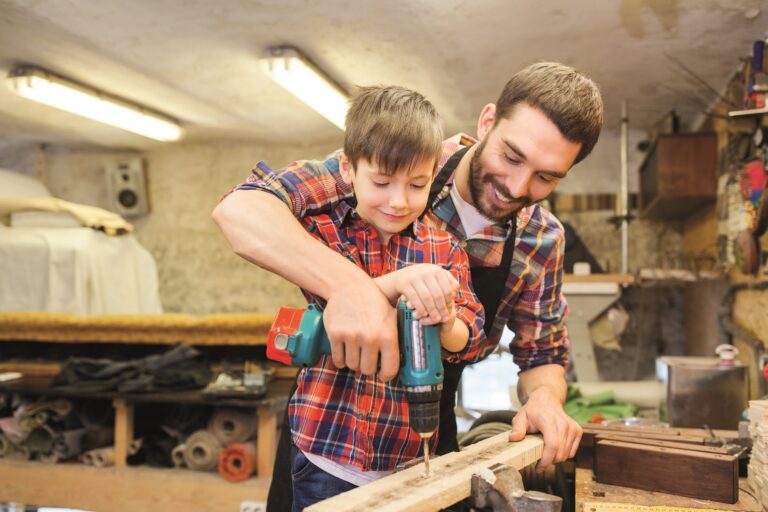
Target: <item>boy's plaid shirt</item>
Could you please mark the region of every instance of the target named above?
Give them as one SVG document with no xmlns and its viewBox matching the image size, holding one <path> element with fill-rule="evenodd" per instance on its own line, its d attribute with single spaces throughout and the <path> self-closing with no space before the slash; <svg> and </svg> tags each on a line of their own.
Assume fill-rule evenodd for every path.
<svg viewBox="0 0 768 512">
<path fill-rule="evenodd" d="M 300 450 L 370 470 L 393 470 L 397 465 L 419 455 L 422 444 L 420 436 L 410 429 L 404 388 L 397 381 L 385 383 L 375 378 L 368 378 L 346 369 L 338 370 L 327 355 L 315 367 L 303 369 L 299 374 L 297 391 L 291 399 L 288 408 L 293 440 Z M 346 201 L 342 201 L 330 214 L 305 217 L 302 222 L 309 233 L 365 270 L 370 276 L 377 277 L 416 263 L 432 263 L 447 270 L 459 281 L 459 290 L 455 300 L 457 321 L 462 321 L 468 326 L 470 334 L 467 346 L 459 353 L 442 352 L 444 360 L 474 362 L 487 352 L 483 325 L 484 317 L 482 307 L 471 288 L 467 256 L 453 236 L 417 221 L 408 229 L 393 236 L 387 245 L 383 245 L 375 229 L 365 222 Z M 308 301 L 324 306 L 324 300 L 305 291 Z M 436 444 L 438 432 L 432 442 Z"/>
</svg>

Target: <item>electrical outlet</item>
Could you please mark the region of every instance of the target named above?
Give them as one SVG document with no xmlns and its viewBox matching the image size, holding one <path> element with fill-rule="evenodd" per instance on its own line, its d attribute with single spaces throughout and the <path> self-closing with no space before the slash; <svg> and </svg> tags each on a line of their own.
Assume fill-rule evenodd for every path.
<svg viewBox="0 0 768 512">
<path fill-rule="evenodd" d="M 240 505 L 240 512 L 266 512 L 266 502 L 248 501 L 243 501 Z"/>
</svg>

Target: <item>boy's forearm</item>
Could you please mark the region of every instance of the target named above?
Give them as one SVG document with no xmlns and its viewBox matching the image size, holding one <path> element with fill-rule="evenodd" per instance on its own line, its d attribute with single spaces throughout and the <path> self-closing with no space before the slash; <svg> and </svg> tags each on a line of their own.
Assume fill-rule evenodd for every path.
<svg viewBox="0 0 768 512">
<path fill-rule="evenodd" d="M 243 258 L 284 278 L 302 288 L 327 299 L 336 291 L 357 281 L 371 279 L 361 269 L 308 234 L 283 202 L 271 194 L 263 192 L 242 190 L 232 192 L 213 210 L 213 218 L 236 253 Z"/>
<path fill-rule="evenodd" d="M 469 330 L 462 320 L 456 318 L 449 330 L 441 329 L 441 344 L 448 352 L 459 352 L 465 348 L 468 342 L 469 336 Z"/>
</svg>

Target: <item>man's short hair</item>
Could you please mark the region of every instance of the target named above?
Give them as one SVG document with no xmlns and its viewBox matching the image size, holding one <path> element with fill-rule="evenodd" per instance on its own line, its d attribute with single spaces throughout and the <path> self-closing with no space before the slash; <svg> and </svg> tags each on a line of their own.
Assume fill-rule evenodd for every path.
<svg viewBox="0 0 768 512">
<path fill-rule="evenodd" d="M 555 124 L 567 140 L 582 144 L 574 163 L 577 163 L 589 155 L 597 141 L 603 124 L 603 103 L 598 87 L 590 78 L 571 67 L 556 62 L 540 62 L 531 65 L 516 73 L 505 86 L 496 104 L 496 123 L 510 116 L 519 103 L 525 103 L 540 110 Z"/>
<path fill-rule="evenodd" d="M 366 86 L 360 88 L 352 100 L 346 116 L 346 130 L 344 144 L 344 151 L 354 168 L 362 158 L 379 167 L 380 171 L 388 175 L 392 175 L 401 170 L 409 171 L 418 163 L 435 160 L 435 166 L 440 151 L 443 134 L 440 118 L 432 104 L 421 93 L 397 86 Z"/>
</svg>

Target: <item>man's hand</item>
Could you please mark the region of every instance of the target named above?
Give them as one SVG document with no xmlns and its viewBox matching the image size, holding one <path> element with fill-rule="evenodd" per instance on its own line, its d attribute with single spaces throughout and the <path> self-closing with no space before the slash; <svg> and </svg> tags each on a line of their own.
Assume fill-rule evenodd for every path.
<svg viewBox="0 0 768 512">
<path fill-rule="evenodd" d="M 340 368 L 347 368 L 372 377 L 378 370 L 380 379 L 386 382 L 396 376 L 399 369 L 399 354 L 396 311 L 374 281 L 367 278 L 356 280 L 329 296 L 323 315 L 324 326 L 329 337 L 334 365 Z"/>
<path fill-rule="evenodd" d="M 527 433 L 539 432 L 543 435 L 544 445 L 543 455 L 537 466 L 537 470 L 543 470 L 551 464 L 561 462 L 574 457 L 579 446 L 583 430 L 579 424 L 564 412 L 562 405 L 565 395 L 564 369 L 558 365 L 546 365 L 521 372 L 519 386 L 521 397 L 525 404 L 513 419 L 510 441 L 521 441 Z"/>
</svg>

